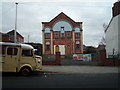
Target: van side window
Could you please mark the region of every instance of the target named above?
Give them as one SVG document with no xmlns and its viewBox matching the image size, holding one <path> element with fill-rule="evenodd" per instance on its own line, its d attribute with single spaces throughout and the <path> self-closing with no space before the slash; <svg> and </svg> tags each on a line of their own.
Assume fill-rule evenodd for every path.
<svg viewBox="0 0 120 90">
<path fill-rule="evenodd" d="M 7 50 L 7 54 L 10 55 L 17 55 L 18 49 L 16 48 L 8 48 Z"/>
<path fill-rule="evenodd" d="M 33 56 L 32 50 L 22 50 L 22 56 Z"/>
</svg>

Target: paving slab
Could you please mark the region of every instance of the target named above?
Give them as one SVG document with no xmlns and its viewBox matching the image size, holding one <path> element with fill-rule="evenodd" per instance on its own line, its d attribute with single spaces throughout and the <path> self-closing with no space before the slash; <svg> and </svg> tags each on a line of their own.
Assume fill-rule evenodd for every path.
<svg viewBox="0 0 120 90">
<path fill-rule="evenodd" d="M 116 67 L 102 66 L 49 66 L 45 65 L 47 66 L 43 66 L 43 71 L 47 72 L 56 73 L 73 73 L 71 74 L 76 73 L 92 73 L 90 74 L 95 73 L 97 73 L 95 74 L 99 73 L 103 74 L 101 73 L 119 73 L 120 67 Z"/>
</svg>

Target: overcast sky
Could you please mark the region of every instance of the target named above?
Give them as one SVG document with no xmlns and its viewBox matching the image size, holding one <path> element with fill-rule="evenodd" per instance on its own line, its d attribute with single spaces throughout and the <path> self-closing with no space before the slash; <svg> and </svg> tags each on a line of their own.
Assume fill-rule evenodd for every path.
<svg viewBox="0 0 120 90">
<path fill-rule="evenodd" d="M 86 45 L 93 46 L 97 46 L 101 39 L 104 35 L 104 31 L 103 24 L 106 23 L 107 25 L 112 17 L 112 10 L 113 4 L 118 0 L 39 0 L 41 1 L 34 0 L 34 3 L 32 0 L 28 0 L 23 2 L 20 0 L 19 1 L 17 0 L 18 4 L 17 29 L 17 30 L 20 34 L 24 36 L 25 40 L 25 42 L 28 42 L 28 34 L 30 37 L 30 42 L 33 42 L 42 43 L 42 26 L 41 22 L 48 22 L 51 20 L 61 12 L 63 12 L 75 21 L 78 22 L 83 22 L 83 44 Z M 9 3 L 8 0 L 5 0 L 0 6 L 2 6 L 2 27 L 0 27 L 0 31 L 1 29 L 3 33 L 5 33 L 15 28 L 15 1 L 11 0 Z"/>
</svg>

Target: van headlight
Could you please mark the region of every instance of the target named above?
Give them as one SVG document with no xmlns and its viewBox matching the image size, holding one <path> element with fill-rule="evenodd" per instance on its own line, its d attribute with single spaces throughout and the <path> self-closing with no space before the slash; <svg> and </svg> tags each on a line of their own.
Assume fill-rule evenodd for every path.
<svg viewBox="0 0 120 90">
<path fill-rule="evenodd" d="M 40 61 L 42 60 L 38 60 L 38 63 L 42 62 Z"/>
</svg>

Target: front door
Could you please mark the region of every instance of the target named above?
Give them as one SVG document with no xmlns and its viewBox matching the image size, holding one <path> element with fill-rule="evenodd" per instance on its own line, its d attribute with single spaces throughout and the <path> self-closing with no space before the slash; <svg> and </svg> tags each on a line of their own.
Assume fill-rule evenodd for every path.
<svg viewBox="0 0 120 90">
<path fill-rule="evenodd" d="M 7 46 L 6 51 L 7 49 L 4 63 L 3 69 L 4 67 L 4 70 L 2 71 L 9 72 L 15 72 L 16 70 L 17 64 L 18 66 L 19 54 L 19 47 L 10 47 L 12 46 L 8 47 Z"/>
<path fill-rule="evenodd" d="M 56 47 L 55 51 L 58 52 L 59 52 L 59 46 L 57 44 Z"/>
<path fill-rule="evenodd" d="M 66 47 L 66 55 L 70 55 L 71 53 L 71 49 L 69 45 Z"/>
</svg>

